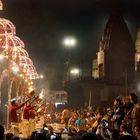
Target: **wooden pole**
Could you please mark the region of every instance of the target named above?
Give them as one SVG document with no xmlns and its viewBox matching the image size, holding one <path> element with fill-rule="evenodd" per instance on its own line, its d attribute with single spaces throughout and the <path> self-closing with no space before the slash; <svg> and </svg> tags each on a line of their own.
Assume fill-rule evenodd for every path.
<svg viewBox="0 0 140 140">
<path fill-rule="evenodd" d="M 8 86 L 8 97 L 7 110 L 7 127 L 6 127 L 8 131 L 9 127 L 9 109 L 11 105 L 11 95 L 12 91 L 11 93 L 12 89 L 13 81 L 12 79 L 9 79 Z"/>
<path fill-rule="evenodd" d="M 90 112 L 91 109 L 91 90 L 89 93 L 89 103 L 88 108 Z"/>
</svg>

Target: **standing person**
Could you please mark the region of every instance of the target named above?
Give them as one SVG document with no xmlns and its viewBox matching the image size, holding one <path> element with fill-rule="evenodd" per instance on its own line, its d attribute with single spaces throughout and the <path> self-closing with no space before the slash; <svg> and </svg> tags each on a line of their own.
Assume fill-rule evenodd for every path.
<svg viewBox="0 0 140 140">
<path fill-rule="evenodd" d="M 132 114 L 131 112 L 132 124 L 132 131 L 134 136 L 139 140 L 140 138 L 140 106 L 137 101 L 138 101 L 138 98 L 136 94 L 132 93 L 130 95 L 130 100 L 133 105 Z"/>
<path fill-rule="evenodd" d="M 16 135 L 18 135 L 19 131 L 18 130 L 19 120 L 18 122 L 17 110 L 18 110 L 24 106 L 30 99 L 27 100 L 23 103 L 19 105 L 17 104 L 15 100 L 11 102 L 11 106 L 9 110 L 9 119 L 11 126 L 11 132 Z"/>
<path fill-rule="evenodd" d="M 24 138 L 28 138 L 29 134 L 28 136 L 29 128 L 29 113 L 30 105 L 26 104 L 26 105 L 23 110 L 23 119 L 21 123 L 21 126 L 22 134 Z"/>
<path fill-rule="evenodd" d="M 80 124 L 78 126 L 79 131 L 86 131 L 86 128 L 87 122 L 85 118 L 85 114 L 83 113 L 81 113 L 80 118 Z"/>
<path fill-rule="evenodd" d="M 113 138 L 116 139 L 119 137 L 120 126 L 122 123 L 123 118 L 124 120 L 124 107 L 121 99 L 120 98 L 116 98 L 114 101 L 114 107 L 113 118 L 112 116 L 111 120 L 113 124 Z"/>
<path fill-rule="evenodd" d="M 132 109 L 133 109 L 133 104 L 131 103 L 129 95 L 128 97 L 127 96 L 124 103 L 124 108 L 125 108 L 125 117 L 124 117 L 123 123 L 125 123 L 127 127 L 129 133 L 131 133 L 132 134 L 132 119 L 131 118 Z M 129 97 L 129 98 L 128 97 Z"/>
<path fill-rule="evenodd" d="M 70 116 L 70 111 L 68 109 L 64 109 L 62 112 L 62 120 L 64 121 L 65 127 L 66 128 L 68 128 L 68 123 Z"/>
<path fill-rule="evenodd" d="M 35 129 L 36 127 L 35 116 L 36 118 L 36 113 L 35 106 L 31 108 L 30 107 L 29 114 L 29 134 L 30 136 Z"/>
<path fill-rule="evenodd" d="M 30 136 L 30 132 L 29 134 L 30 130 L 29 125 L 30 113 L 29 114 L 30 110 L 31 110 L 36 106 L 31 106 L 31 104 L 26 104 L 25 108 L 24 106 L 23 114 L 22 127 L 22 133 L 24 138 L 28 138 Z"/>
</svg>

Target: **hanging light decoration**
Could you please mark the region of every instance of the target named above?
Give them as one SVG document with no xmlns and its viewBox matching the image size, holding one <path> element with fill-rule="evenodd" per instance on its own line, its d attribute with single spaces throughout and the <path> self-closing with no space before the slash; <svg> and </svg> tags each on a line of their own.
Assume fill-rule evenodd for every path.
<svg viewBox="0 0 140 140">
<path fill-rule="evenodd" d="M 25 73 L 29 79 L 34 79 L 38 78 L 38 75 L 34 66 L 29 56 L 28 52 L 24 49 L 25 47 L 24 43 L 23 42 L 20 38 L 15 35 L 16 33 L 16 29 L 12 22 L 6 19 L 0 18 L 0 48 L 3 48 L 6 56 L 8 56 L 10 60 L 15 61 L 19 66 L 21 71 Z"/>
<path fill-rule="evenodd" d="M 24 42 L 18 37 L 16 35 L 16 29 L 13 23 L 10 21 L 6 19 L 2 18 L 0 18 L 0 60 L 2 61 L 4 56 L 8 61 L 8 62 L 4 70 L 0 71 L 0 105 L 1 103 L 1 96 L 2 98 L 1 91 L 1 87 L 3 80 L 5 76 L 8 76 L 8 83 L 7 106 L 7 114 L 9 114 L 9 110 L 10 102 L 12 95 L 12 89 L 14 81 L 16 82 L 16 100 L 18 99 L 19 95 L 19 91 L 21 84 L 22 86 L 22 92 L 25 94 L 21 94 L 24 96 L 25 99 L 26 92 L 29 92 L 32 88 L 33 90 L 33 83 L 32 79 L 36 79 L 38 76 L 38 75 L 32 61 L 29 57 L 29 55 L 25 48 Z M 3 4 L 1 0 L 0 1 L 0 10 L 3 10 Z M 7 117 L 7 130 L 9 127 L 9 117 Z"/>
<path fill-rule="evenodd" d="M 33 79 L 39 78 L 38 77 L 38 75 L 32 61 L 29 57 L 29 55 L 27 51 L 25 50 L 25 46 L 23 41 L 17 36 L 16 35 L 16 29 L 12 22 L 6 19 L 2 18 L 0 18 L 0 54 L 4 55 L 9 61 L 9 63 L 7 67 L 7 72 L 8 70 L 10 75 L 10 73 L 12 74 L 11 76 L 17 77 L 18 80 L 24 80 L 24 84 L 26 84 L 28 88 L 28 85 L 30 89 L 31 85 L 32 84 L 27 84 Z M 11 80 L 11 85 L 9 89 L 8 93 L 9 99 L 11 96 L 11 90 L 13 81 L 12 81 Z M 0 86 L 1 87 L 2 80 L 1 79 Z M 3 75 L 0 76 L 3 77 Z M 1 94 L 0 97 L 1 99 Z M 1 3 L 0 5 L 1 7 Z M 9 78 L 11 79 L 10 77 Z M 12 79 L 13 80 L 13 77 Z"/>
<path fill-rule="evenodd" d="M 6 19 L 2 18 L 0 18 L 0 36 L 14 35 L 16 34 L 16 29 L 12 22 Z"/>
</svg>

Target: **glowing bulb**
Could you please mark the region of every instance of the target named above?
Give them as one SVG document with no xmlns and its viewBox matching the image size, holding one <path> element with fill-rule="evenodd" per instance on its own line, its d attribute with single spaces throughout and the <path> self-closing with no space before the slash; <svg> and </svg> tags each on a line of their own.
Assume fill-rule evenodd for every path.
<svg viewBox="0 0 140 140">
<path fill-rule="evenodd" d="M 74 47 L 76 44 L 77 43 L 75 38 L 73 37 L 68 37 L 63 40 L 63 44 L 67 47 Z"/>
<path fill-rule="evenodd" d="M 76 74 L 74 75 L 79 74 L 79 69 L 75 68 L 76 69 L 73 69 L 69 72 L 72 74 Z"/>
<path fill-rule="evenodd" d="M 40 78 L 43 79 L 45 77 L 42 75 L 40 75 Z"/>
<path fill-rule="evenodd" d="M 42 99 L 43 99 L 43 91 L 42 89 L 40 95 L 39 93 L 39 98 Z"/>
<path fill-rule="evenodd" d="M 4 58 L 4 56 L 2 55 L 0 55 L 0 60 L 3 60 Z"/>
<path fill-rule="evenodd" d="M 23 74 L 18 75 L 21 77 L 23 77 Z"/>
<path fill-rule="evenodd" d="M 12 68 L 12 72 L 15 74 L 17 74 L 19 71 L 19 67 L 17 66 L 13 66 Z"/>
</svg>

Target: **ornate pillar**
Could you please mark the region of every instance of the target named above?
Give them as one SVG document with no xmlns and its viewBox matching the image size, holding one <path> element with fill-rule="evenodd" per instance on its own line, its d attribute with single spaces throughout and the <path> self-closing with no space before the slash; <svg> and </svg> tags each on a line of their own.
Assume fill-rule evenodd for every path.
<svg viewBox="0 0 140 140">
<path fill-rule="evenodd" d="M 1 100 L 2 93 L 1 92 L 1 86 L 3 82 L 4 77 L 8 76 L 7 69 L 5 69 L 0 75 L 0 106 L 2 101 Z"/>
<path fill-rule="evenodd" d="M 18 102 L 19 93 L 20 87 L 20 82 L 16 80 L 16 102 Z"/>
<path fill-rule="evenodd" d="M 13 79 L 11 78 L 9 78 L 8 87 L 8 97 L 7 110 L 7 131 L 9 128 L 9 109 L 11 105 L 11 92 L 12 94 L 11 90 L 12 92 Z"/>
</svg>

